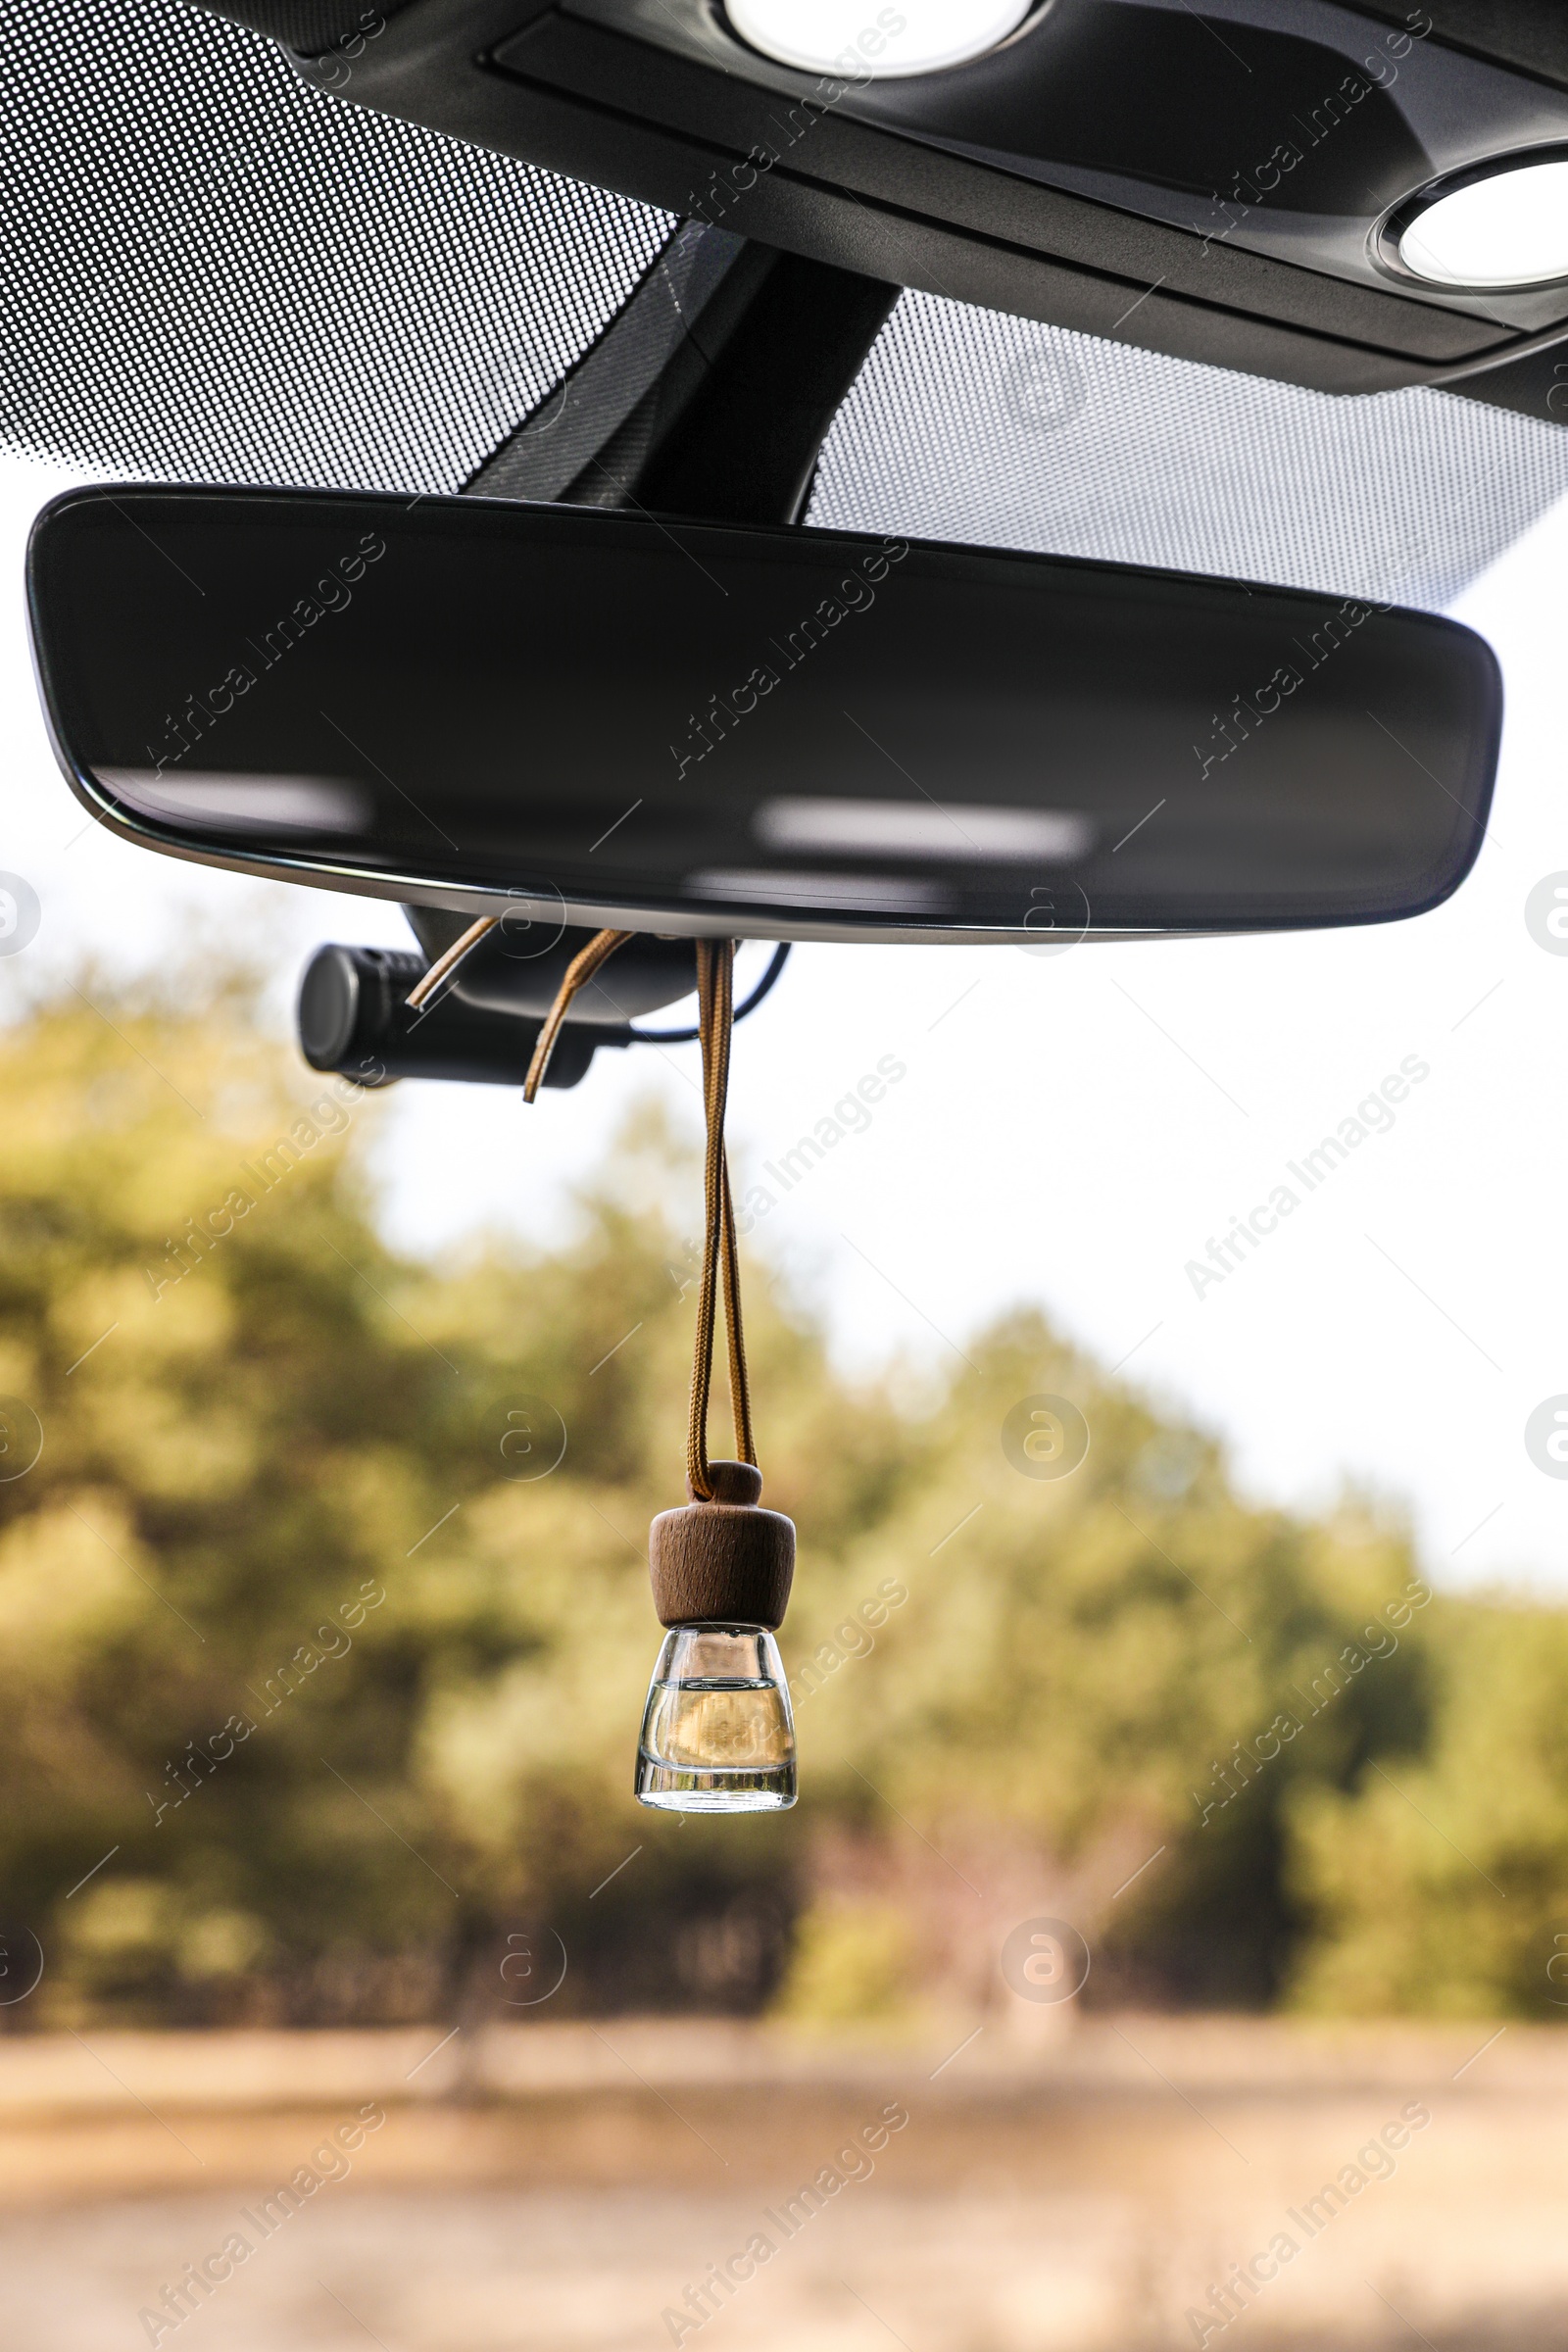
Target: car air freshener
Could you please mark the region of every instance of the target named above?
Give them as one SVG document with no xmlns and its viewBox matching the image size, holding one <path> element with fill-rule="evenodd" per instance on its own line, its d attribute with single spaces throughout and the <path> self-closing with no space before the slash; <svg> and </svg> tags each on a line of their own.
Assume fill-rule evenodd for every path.
<svg viewBox="0 0 1568 2352">
<path fill-rule="evenodd" d="M 707 1135 L 705 1250 L 699 1295 L 687 1446 L 688 1504 L 659 1514 L 651 1530 L 650 1564 L 656 1611 L 667 1631 L 648 1690 L 638 1753 L 634 1792 L 648 1806 L 681 1812 L 717 1813 L 782 1810 L 796 1802 L 796 1751 L 789 1692 L 774 1636 L 787 1607 L 794 1571 L 796 1531 L 789 1518 L 760 1506 L 740 1299 L 737 1241 L 724 1140 L 733 999 L 734 942 L 701 940 L 697 956 Z M 571 962 L 538 1045 L 523 1092 L 532 1102 L 571 998 L 629 935 L 604 931 Z M 713 1341 L 719 1286 L 723 1293 L 737 1460 L 709 1460 L 707 1441 Z"/>
</svg>

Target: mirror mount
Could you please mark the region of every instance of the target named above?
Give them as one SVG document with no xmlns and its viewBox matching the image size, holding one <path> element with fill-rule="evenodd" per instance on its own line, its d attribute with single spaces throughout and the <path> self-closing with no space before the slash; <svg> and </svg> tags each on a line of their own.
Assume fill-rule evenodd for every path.
<svg viewBox="0 0 1568 2352">
<path fill-rule="evenodd" d="M 821 445 L 902 289 L 852 270 L 748 242 L 723 229 L 689 220 L 677 231 L 616 319 L 536 412 L 522 422 L 465 484 L 465 495 L 600 507 L 639 507 L 665 516 L 793 524 L 803 519 Z"/>
<path fill-rule="evenodd" d="M 784 523 L 803 519 L 825 434 L 902 290 L 843 269 L 756 245 L 697 220 L 681 226 L 620 316 L 535 416 L 526 420 L 465 486 L 467 495 L 649 509 L 666 515 Z M 538 1019 L 537 973 L 491 956 L 465 974 L 469 990 L 496 1011 L 499 987 L 511 1009 Z M 431 963 L 455 945 L 468 918 L 442 908 L 405 903 L 411 925 Z M 681 983 L 661 1004 L 695 989 L 695 954 L 684 947 L 679 959 Z M 777 979 L 789 949 L 782 947 L 758 994 L 736 1012 L 743 1019 Z M 624 954 L 612 977 L 616 993 L 635 993 Z M 697 1030 L 658 1032 L 660 1042 L 685 1042 Z M 592 1016 L 578 1004 L 567 1020 L 571 1029 Z"/>
</svg>

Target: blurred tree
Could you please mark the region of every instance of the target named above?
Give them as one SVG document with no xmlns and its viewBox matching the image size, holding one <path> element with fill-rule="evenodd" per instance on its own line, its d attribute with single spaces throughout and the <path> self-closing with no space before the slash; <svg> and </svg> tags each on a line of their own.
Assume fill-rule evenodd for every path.
<svg viewBox="0 0 1568 2352">
<path fill-rule="evenodd" d="M 1292 1884 L 1312 1932 L 1298 1956 L 1291 1988 L 1297 2005 L 1315 2010 L 1561 2018 L 1568 2003 L 1568 1615 L 1499 1601 L 1441 1600 L 1434 1609 L 1435 1703 L 1432 1737 L 1424 1752 L 1386 1769 L 1371 1758 L 1348 1789 L 1305 1781 L 1292 1793 Z"/>
<path fill-rule="evenodd" d="M 553 1933 L 570 1961 L 549 2015 L 579 2007 L 780 2005 L 798 2019 L 1009 1999 L 996 1958 L 1020 1920 L 1065 1915 L 1095 1946 L 1090 1997 L 1265 2003 L 1289 1977 L 1303 2000 L 1422 2002 L 1426 1928 L 1390 1944 L 1335 1857 L 1377 1847 L 1376 1886 L 1398 1868 L 1438 1945 L 1455 1896 L 1433 1851 L 1387 1827 L 1377 1773 L 1440 1776 L 1422 1806 L 1455 1805 L 1541 1616 L 1472 1611 L 1487 1637 L 1438 1638 L 1402 1529 L 1353 1499 L 1321 1525 L 1243 1504 L 1213 1442 L 1106 1376 L 1025 1310 L 974 1339 L 939 1408 L 919 1420 L 834 1374 L 820 1331 L 753 1277 L 749 1320 L 769 1500 L 799 1522 L 802 1565 L 785 1642 L 800 1716 L 804 1801 L 781 1820 L 682 1823 L 631 1800 L 631 1744 L 658 1638 L 642 1563 L 649 1517 L 680 1498 L 698 1173 L 652 1112 L 634 1121 L 567 1245 L 547 1254 L 489 1241 L 440 1268 L 399 1260 L 377 1237 L 367 1152 L 379 1102 L 311 1073 L 259 1033 L 245 983 L 178 975 L 178 998 L 128 1000 L 89 974 L 0 1035 L 0 1931 L 35 1930 L 48 1957 L 38 1995 L 0 2014 L 14 2028 L 101 2012 L 150 2020 L 390 2019 L 528 2002 L 555 1975 Z M 1565 1876 L 1564 1811 L 1550 1708 L 1568 1677 L 1562 1619 L 1553 1618 L 1507 1750 L 1540 1928 Z M 1070 1398 L 1088 1422 L 1089 1453 L 1069 1476 L 1034 1476 L 1002 1442 L 1009 1413 L 1041 1393 Z M 1527 1963 L 1514 1950 L 1465 1977 L 1464 2000 L 1514 2002 Z M 1451 1834 L 1494 1875 L 1495 1846 L 1468 1812 Z"/>
<path fill-rule="evenodd" d="M 580 1241 L 552 1259 L 491 1250 L 440 1274 L 393 1259 L 372 1229 L 365 1149 L 378 1101 L 309 1071 L 257 1034 L 243 978 L 201 989 L 185 972 L 168 1002 L 113 1003 L 91 975 L 0 1035 L 0 1766 L 8 1798 L 0 1828 L 4 1920 L 41 1935 L 51 1964 L 37 1999 L 0 2021 L 27 2025 L 96 2004 L 142 2017 L 427 2015 L 470 1976 L 500 2000 L 513 1923 L 549 1912 L 595 1933 L 607 1998 L 760 2000 L 777 1971 L 789 1911 L 787 1849 L 699 1832 L 677 1852 L 630 1799 L 631 1743 L 657 1641 L 643 1563 L 648 1519 L 680 1495 L 692 1254 L 659 1216 L 632 1216 L 612 1195 L 584 1203 Z M 886 1405 L 846 1396 L 823 1377 L 819 1342 L 758 1299 L 752 1323 L 759 1376 L 769 1394 L 772 1482 L 811 1545 L 828 1552 L 874 1520 L 908 1440 Z M 620 1188 L 670 1191 L 672 1146 L 648 1125 L 628 1138 Z M 584 1908 L 597 1883 L 652 1833 L 650 1865 L 594 1915 Z M 595 1998 L 593 1967 L 565 1997 Z"/>
<path fill-rule="evenodd" d="M 838 1647 L 849 1647 L 854 1603 L 894 1575 L 910 1592 L 877 1635 L 878 1664 L 834 1666 L 810 1710 L 813 1787 L 843 1825 L 822 1849 L 825 1901 L 897 1902 L 911 1925 L 910 1967 L 928 1986 L 971 2002 L 996 1995 L 996 1948 L 1006 1929 L 1031 1917 L 1068 1917 L 1097 1947 L 1096 1997 L 1259 2004 L 1274 1997 L 1298 1926 L 1285 1885 L 1287 1793 L 1300 1776 L 1343 1787 L 1367 1755 L 1420 1744 L 1426 1677 L 1419 1636 L 1394 1631 L 1388 1612 L 1416 1627 L 1411 1554 L 1402 1531 L 1352 1502 L 1321 1527 L 1239 1502 L 1216 1446 L 1107 1379 L 1029 1311 L 967 1343 L 968 1363 L 928 1435 L 921 1465 L 838 1577 Z M 1092 1442 L 1080 1468 L 1054 1480 L 1020 1474 L 999 1441 L 1009 1410 L 1033 1396 L 1067 1397 L 1087 1418 Z M 791 1626 L 799 1651 L 811 1638 L 802 1622 Z"/>
</svg>

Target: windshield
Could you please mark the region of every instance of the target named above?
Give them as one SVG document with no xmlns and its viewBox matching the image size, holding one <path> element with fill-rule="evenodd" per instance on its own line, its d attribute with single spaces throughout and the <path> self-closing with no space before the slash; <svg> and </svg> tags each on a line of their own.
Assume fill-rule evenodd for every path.
<svg viewBox="0 0 1568 2352">
<path fill-rule="evenodd" d="M 804 945 L 733 1042 L 728 1135 L 766 1494 L 801 1545 L 782 1656 L 801 1762 L 798 1807 L 717 1822 L 637 1807 L 630 1747 L 648 1683 L 678 1712 L 648 1602 L 648 1522 L 680 1503 L 688 1365 L 703 1258 L 703 1066 L 689 1000 L 647 1015 L 674 1038 L 599 1057 L 571 1094 L 417 1079 L 382 1093 L 306 1064 L 293 1038 L 300 967 L 326 941 L 426 965 L 462 919 L 224 872 L 153 856 L 93 823 L 63 785 L 39 711 L 19 587 L 27 527 L 57 491 L 104 479 L 613 500 L 582 470 L 634 443 L 681 334 L 723 314 L 747 252 L 644 204 L 340 105 L 236 25 L 95 9 L 92 38 L 40 6 L 12 106 L 31 187 L 9 243 L 0 511 L 14 592 L 0 651 L 8 816 L 0 878 L 0 1602 L 7 1698 L 0 1735 L 0 2110 L 15 2152 L 0 2222 L 29 2346 L 119 2340 L 604 2352 L 645 2344 L 1101 2352 L 1103 2346 L 1546 2346 L 1562 2304 L 1557 2118 L 1568 1983 L 1568 1371 L 1557 1313 L 1568 848 L 1560 812 L 1568 442 L 1557 423 L 1438 389 L 1332 397 L 919 292 L 902 292 L 832 416 L 805 526 L 1125 562 L 1443 612 L 1482 635 L 1501 664 L 1506 708 L 1494 811 L 1474 873 L 1416 921 L 1272 936 L 1098 942 L 1060 924 L 1027 947 Z M 778 1707 L 764 1642 L 701 1700 Z M 625 613 L 590 652 L 606 697 L 638 665 Z M 770 969 L 760 939 L 739 949 L 738 997 Z M 299 206 L 310 172 L 345 201 Z"/>
</svg>

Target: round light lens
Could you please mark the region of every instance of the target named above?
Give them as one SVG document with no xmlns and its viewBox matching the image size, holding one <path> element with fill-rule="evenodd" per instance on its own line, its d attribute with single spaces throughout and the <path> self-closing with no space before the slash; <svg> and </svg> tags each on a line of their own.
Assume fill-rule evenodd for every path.
<svg viewBox="0 0 1568 2352">
<path fill-rule="evenodd" d="M 1568 160 L 1557 159 L 1504 170 L 1456 189 L 1433 202 L 1400 233 L 1398 253 L 1405 268 L 1429 282 L 1454 288 L 1493 291 L 1525 288 L 1568 277 Z"/>
<path fill-rule="evenodd" d="M 742 38 L 769 58 L 803 70 L 849 78 L 907 76 L 942 70 L 982 56 L 1011 34 L 1029 14 L 1035 0 L 898 0 L 898 5 L 878 6 L 876 0 L 725 0 L 729 23 Z"/>
</svg>

